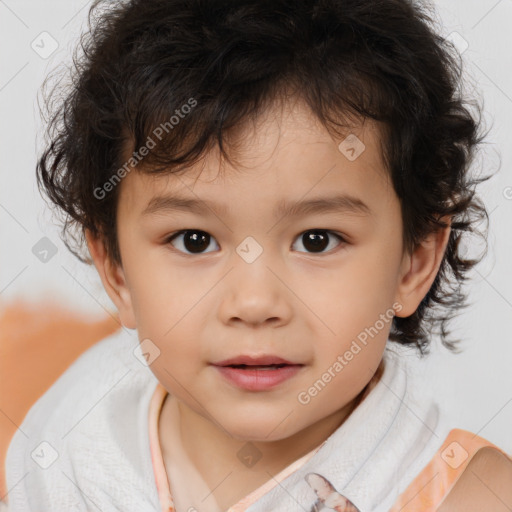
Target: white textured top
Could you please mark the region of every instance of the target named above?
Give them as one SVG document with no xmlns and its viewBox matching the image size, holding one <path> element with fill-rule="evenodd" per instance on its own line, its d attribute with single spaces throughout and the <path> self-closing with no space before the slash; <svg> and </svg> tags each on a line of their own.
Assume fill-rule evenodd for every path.
<svg viewBox="0 0 512 512">
<path fill-rule="evenodd" d="M 31 408 L 9 446 L 6 465 L 9 512 L 77 512 L 82 511 L 157 512 L 161 510 L 151 458 L 148 425 L 149 405 L 158 383 L 151 370 L 137 359 L 133 352 L 138 345 L 137 333 L 121 329 L 93 346 L 78 358 Z M 398 356 L 389 342 L 384 357 L 384 373 L 377 384 L 345 421 L 308 460 L 276 486 L 247 507 L 246 512 L 294 512 L 300 508 L 310 511 L 319 498 L 305 477 L 311 472 L 320 475 L 362 512 L 383 512 L 389 510 L 397 498 L 434 455 L 451 429 L 432 398 L 418 393 L 416 380 L 408 373 L 406 359 Z"/>
</svg>

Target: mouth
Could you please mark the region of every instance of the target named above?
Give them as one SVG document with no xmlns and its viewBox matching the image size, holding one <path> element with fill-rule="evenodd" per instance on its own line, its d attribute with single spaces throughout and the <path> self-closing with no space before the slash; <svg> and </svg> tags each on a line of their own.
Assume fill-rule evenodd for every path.
<svg viewBox="0 0 512 512">
<path fill-rule="evenodd" d="M 239 365 L 224 365 L 233 368 L 241 369 L 243 370 L 247 369 L 254 370 L 273 370 L 287 366 L 293 366 L 288 364 L 268 365 L 249 365 L 241 364 Z"/>
<path fill-rule="evenodd" d="M 213 364 L 225 380 L 236 387 L 249 391 L 263 391 L 271 389 L 294 376 L 304 367 L 304 364 L 292 362 L 276 356 L 268 355 L 263 356 L 240 356 L 221 361 Z"/>
<path fill-rule="evenodd" d="M 252 367 L 267 367 L 276 366 L 295 365 L 300 364 L 282 358 L 277 356 L 271 355 L 254 356 L 248 355 L 241 355 L 236 357 L 227 359 L 219 362 L 213 363 L 213 365 L 218 366 Z"/>
</svg>

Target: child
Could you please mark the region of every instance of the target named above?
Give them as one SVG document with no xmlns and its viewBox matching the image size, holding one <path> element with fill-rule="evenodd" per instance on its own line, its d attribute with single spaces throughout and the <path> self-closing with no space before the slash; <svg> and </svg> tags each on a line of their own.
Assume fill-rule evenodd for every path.
<svg viewBox="0 0 512 512">
<path fill-rule="evenodd" d="M 512 460 L 501 450 L 484 439 L 451 425 L 434 401 L 422 393 L 399 346 L 427 353 L 434 327 L 439 326 L 442 343 L 454 350 L 457 343 L 447 338 L 446 323 L 465 303 L 460 286 L 477 260 L 464 260 L 458 243 L 487 215 L 468 173 L 480 136 L 478 123 L 459 94 L 460 68 L 449 46 L 432 28 L 427 10 L 406 0 L 236 0 L 132 0 L 105 7 L 97 2 L 90 13 L 96 17 L 65 100 L 50 124 L 50 144 L 38 163 L 38 183 L 64 214 L 67 245 L 81 260 L 94 264 L 119 314 L 121 329 L 84 353 L 31 409 L 9 447 L 7 462 L 8 503 L 11 511 L 284 511 L 332 509 L 340 511 L 509 510 L 512 505 Z M 85 241 L 91 258 L 80 250 Z"/>
</svg>

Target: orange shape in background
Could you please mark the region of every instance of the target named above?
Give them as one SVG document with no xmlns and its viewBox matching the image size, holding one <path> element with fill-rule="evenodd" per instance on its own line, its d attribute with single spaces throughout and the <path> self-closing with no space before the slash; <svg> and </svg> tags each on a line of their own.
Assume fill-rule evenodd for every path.
<svg viewBox="0 0 512 512">
<path fill-rule="evenodd" d="M 49 388 L 74 360 L 96 342 L 111 334 L 121 327 L 117 315 L 110 316 L 106 314 L 98 318 L 94 318 L 68 310 L 56 303 L 32 304 L 19 301 L 8 304 L 0 304 L 0 499 L 8 500 L 5 478 L 5 458 L 10 441 L 30 408 L 45 391 Z"/>
</svg>

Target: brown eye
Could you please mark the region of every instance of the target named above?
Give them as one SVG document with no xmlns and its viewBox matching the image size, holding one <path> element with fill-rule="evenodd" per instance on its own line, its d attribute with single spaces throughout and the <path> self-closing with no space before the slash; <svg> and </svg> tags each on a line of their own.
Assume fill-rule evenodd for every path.
<svg viewBox="0 0 512 512">
<path fill-rule="evenodd" d="M 341 242 L 345 241 L 341 236 L 334 233 L 328 230 L 309 230 L 301 234 L 300 240 L 308 252 L 316 253 L 320 253 L 325 252 L 325 249 L 331 245 L 332 247 L 330 240 L 333 235 Z"/>
<path fill-rule="evenodd" d="M 212 252 L 210 251 L 205 251 L 211 243 L 212 237 L 206 232 L 199 230 L 183 230 L 176 233 L 169 238 L 167 242 L 174 246 L 180 251 L 193 254 L 201 254 L 205 252 Z M 177 241 L 176 245 L 172 242 Z"/>
</svg>

